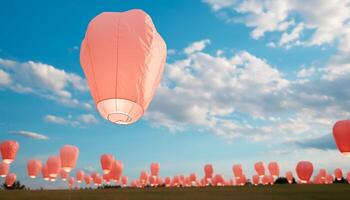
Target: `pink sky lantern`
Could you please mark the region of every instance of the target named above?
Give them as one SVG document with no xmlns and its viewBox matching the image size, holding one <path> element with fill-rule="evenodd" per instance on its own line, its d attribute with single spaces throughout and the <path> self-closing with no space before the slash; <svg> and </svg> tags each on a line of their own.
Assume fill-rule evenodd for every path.
<svg viewBox="0 0 350 200">
<path fill-rule="evenodd" d="M 172 186 L 174 186 L 175 187 L 180 185 L 180 180 L 179 176 L 174 176 L 172 180 Z"/>
<path fill-rule="evenodd" d="M 57 156 L 53 156 L 49 157 L 46 163 L 46 165 L 48 168 L 48 172 L 49 176 L 55 178 L 58 174 L 60 172 L 61 166 L 61 161 L 59 157 Z"/>
<path fill-rule="evenodd" d="M 224 182 L 225 182 L 223 175 L 219 174 L 216 174 L 213 179 L 213 182 L 215 186 L 224 186 Z"/>
<path fill-rule="evenodd" d="M 268 165 L 268 169 L 270 173 L 270 175 L 274 178 L 275 178 L 279 177 L 280 171 L 279 166 L 277 162 L 270 162 Z"/>
<path fill-rule="evenodd" d="M 142 10 L 135 9 L 125 12 L 103 12 L 91 20 L 87 29 L 84 40 L 82 41 L 80 55 L 80 61 L 88 83 L 90 90 L 98 111 L 102 117 L 114 123 L 121 124 L 130 124 L 137 121 L 144 113 L 147 109 L 152 99 L 161 79 L 166 58 L 166 45 L 162 38 L 158 33 L 150 17 Z"/>
<path fill-rule="evenodd" d="M 41 169 L 42 178 L 47 181 L 48 181 L 50 177 L 49 178 L 49 173 L 48 166 L 47 165 L 43 165 Z"/>
<path fill-rule="evenodd" d="M 292 184 L 293 182 L 293 173 L 291 171 L 287 171 L 286 174 L 286 178 L 289 184 Z"/>
<path fill-rule="evenodd" d="M 49 181 L 51 182 L 55 182 L 56 181 L 56 177 L 51 175 L 49 175 Z"/>
<path fill-rule="evenodd" d="M 242 166 L 241 164 L 236 164 L 234 165 L 233 165 L 232 169 L 233 173 L 236 178 L 236 179 L 240 179 L 243 175 L 243 171 Z"/>
<path fill-rule="evenodd" d="M 259 183 L 259 179 L 260 179 L 259 175 L 253 175 L 252 180 L 253 185 L 257 186 Z"/>
<path fill-rule="evenodd" d="M 343 120 L 335 123 L 333 127 L 333 136 L 336 144 L 340 152 L 345 156 L 350 157 L 350 120 Z"/>
<path fill-rule="evenodd" d="M 60 174 L 61 179 L 62 181 L 66 181 L 69 175 L 69 173 L 65 171 L 62 169 L 61 169 L 59 174 Z"/>
<path fill-rule="evenodd" d="M 148 182 L 149 182 L 151 186 L 156 186 L 157 184 L 157 177 L 155 176 L 149 176 L 148 178 Z"/>
<path fill-rule="evenodd" d="M 91 181 L 91 179 L 92 179 L 90 175 L 86 175 L 85 174 L 84 179 L 86 185 L 90 185 Z"/>
<path fill-rule="evenodd" d="M 212 178 L 214 171 L 212 164 L 206 164 L 204 167 L 205 178 L 207 182 L 210 182 Z"/>
<path fill-rule="evenodd" d="M 313 164 L 311 162 L 307 161 L 299 161 L 296 167 L 296 171 L 298 176 L 301 183 L 308 183 L 312 175 L 313 171 Z"/>
<path fill-rule="evenodd" d="M 329 173 L 326 177 L 325 183 L 328 184 L 332 184 L 334 180 L 334 177 L 330 174 Z"/>
<path fill-rule="evenodd" d="M 165 176 L 164 182 L 166 187 L 170 187 L 171 185 L 171 179 L 168 175 L 166 178 Z"/>
<path fill-rule="evenodd" d="M 76 173 L 76 180 L 78 183 L 82 183 L 85 175 L 84 171 L 80 170 L 79 169 Z"/>
<path fill-rule="evenodd" d="M 139 180 L 142 185 L 147 184 L 148 176 L 147 172 L 145 171 L 141 171 L 140 174 Z"/>
<path fill-rule="evenodd" d="M 96 172 L 92 172 L 90 176 L 91 176 L 92 179 L 94 179 L 98 176 L 100 175 Z"/>
<path fill-rule="evenodd" d="M 260 162 L 255 163 L 254 166 L 255 170 L 260 177 L 263 177 L 265 174 L 265 170 L 264 163 L 260 161 Z"/>
<path fill-rule="evenodd" d="M 157 185 L 163 185 L 164 181 L 163 181 L 162 177 L 158 176 L 157 179 Z"/>
<path fill-rule="evenodd" d="M 123 170 L 124 167 L 122 162 L 117 160 L 115 160 L 113 165 L 112 169 L 109 174 L 110 175 L 110 179 L 117 182 L 120 180 Z"/>
<path fill-rule="evenodd" d="M 193 184 L 197 181 L 197 177 L 196 173 L 191 173 L 189 177 L 191 184 Z"/>
<path fill-rule="evenodd" d="M 121 183 L 123 187 L 126 187 L 128 183 L 128 177 L 126 176 L 122 176 L 121 179 Z"/>
<path fill-rule="evenodd" d="M 4 162 L 0 162 L 0 177 L 6 177 L 6 176 L 9 172 L 9 164 L 8 164 Z"/>
<path fill-rule="evenodd" d="M 110 174 L 103 174 L 102 176 L 103 180 L 107 183 L 105 184 L 110 184 L 111 179 L 110 178 Z"/>
<path fill-rule="evenodd" d="M 101 156 L 100 161 L 102 169 L 104 174 L 108 174 L 112 169 L 113 165 L 115 159 L 113 155 L 109 154 L 104 154 L 102 155 Z"/>
<path fill-rule="evenodd" d="M 339 181 L 343 178 L 343 173 L 341 169 L 339 168 L 338 168 L 334 170 L 334 174 L 335 178 Z"/>
<path fill-rule="evenodd" d="M 270 182 L 269 176 L 268 175 L 264 175 L 262 178 L 262 184 L 264 185 L 268 185 Z"/>
<path fill-rule="evenodd" d="M 12 187 L 12 186 L 16 180 L 16 175 L 14 173 L 11 173 L 7 174 L 7 175 L 5 179 L 5 182 L 7 187 Z"/>
<path fill-rule="evenodd" d="M 74 188 L 74 178 L 73 177 L 69 177 L 68 181 L 69 187 L 71 190 Z"/>
<path fill-rule="evenodd" d="M 37 176 L 40 172 L 42 165 L 41 161 L 40 160 L 36 160 L 32 159 L 27 162 L 27 168 L 28 176 L 31 178 L 36 178 Z"/>
<path fill-rule="evenodd" d="M 158 176 L 160 169 L 160 164 L 158 163 L 151 163 L 150 167 L 151 173 L 151 175 L 155 177 Z"/>
<path fill-rule="evenodd" d="M 17 141 L 10 140 L 6 140 L 8 141 L 5 141 L 0 144 L 0 148 L 2 157 L 4 163 L 11 164 L 15 159 L 17 153 L 19 149 L 19 145 Z"/>
<path fill-rule="evenodd" d="M 320 169 L 319 170 L 318 175 L 321 179 L 325 179 L 327 175 L 326 169 L 322 168 Z"/>
<path fill-rule="evenodd" d="M 79 151 L 78 147 L 71 145 L 65 145 L 61 148 L 60 152 L 60 156 L 62 168 L 64 170 L 67 172 L 69 172 L 74 168 L 75 168 L 77 160 L 79 156 Z"/>
<path fill-rule="evenodd" d="M 350 172 L 347 172 L 346 178 L 348 182 L 349 184 L 350 182 Z"/>
</svg>

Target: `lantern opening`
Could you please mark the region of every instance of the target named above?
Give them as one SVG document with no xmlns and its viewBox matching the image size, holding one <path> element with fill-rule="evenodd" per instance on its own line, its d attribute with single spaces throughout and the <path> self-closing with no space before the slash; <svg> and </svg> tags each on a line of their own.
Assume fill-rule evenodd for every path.
<svg viewBox="0 0 350 200">
<path fill-rule="evenodd" d="M 342 155 L 346 157 L 350 157 L 350 152 L 342 152 Z"/>
<path fill-rule="evenodd" d="M 11 164 L 13 161 L 13 159 L 3 159 L 3 162 L 7 164 Z"/>
</svg>

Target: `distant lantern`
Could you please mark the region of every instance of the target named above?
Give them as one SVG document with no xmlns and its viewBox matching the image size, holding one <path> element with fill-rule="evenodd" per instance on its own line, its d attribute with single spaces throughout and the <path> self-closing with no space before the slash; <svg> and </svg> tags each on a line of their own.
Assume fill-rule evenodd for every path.
<svg viewBox="0 0 350 200">
<path fill-rule="evenodd" d="M 57 177 L 58 173 L 60 172 L 61 166 L 61 161 L 59 157 L 57 156 L 52 156 L 50 157 L 49 157 L 46 163 L 46 165 L 48 168 L 48 173 L 51 178 L 53 178 Z"/>
<path fill-rule="evenodd" d="M 339 168 L 338 168 L 334 170 L 334 174 L 336 179 L 339 181 L 343 178 L 343 173 L 341 169 Z"/>
<path fill-rule="evenodd" d="M 294 180 L 293 175 L 293 173 L 291 171 L 287 171 L 286 174 L 286 178 L 289 184 L 292 184 L 293 182 L 293 178 Z"/>
<path fill-rule="evenodd" d="M 43 165 L 41 169 L 42 178 L 47 181 L 48 181 L 50 177 L 49 174 L 48 166 L 47 165 Z"/>
<path fill-rule="evenodd" d="M 205 180 L 207 182 L 211 182 L 212 176 L 213 176 L 213 172 L 214 172 L 212 164 L 207 164 L 204 166 Z"/>
<path fill-rule="evenodd" d="M 84 179 L 86 185 L 90 185 L 92 177 L 91 179 L 91 176 L 87 175 L 86 175 L 85 174 Z"/>
<path fill-rule="evenodd" d="M 142 171 L 140 172 L 140 176 L 139 180 L 141 184 L 147 184 L 148 176 L 147 172 L 146 171 Z"/>
<path fill-rule="evenodd" d="M 347 172 L 346 178 L 348 182 L 349 184 L 350 182 L 350 172 Z"/>
<path fill-rule="evenodd" d="M 74 178 L 73 177 L 69 177 L 68 181 L 69 187 L 71 190 L 74 188 Z"/>
<path fill-rule="evenodd" d="M 259 184 L 259 177 L 260 179 L 259 175 L 253 175 L 252 180 L 252 181 L 255 186 Z"/>
<path fill-rule="evenodd" d="M 321 177 L 319 178 L 323 180 L 326 179 L 327 174 L 326 169 L 322 168 L 319 170 L 318 176 Z"/>
<path fill-rule="evenodd" d="M 102 117 L 114 123 L 121 124 L 130 124 L 137 121 L 144 113 L 147 109 L 152 99 L 161 79 L 166 58 L 166 45 L 162 38 L 157 31 L 150 17 L 142 10 L 135 9 L 125 12 L 103 12 L 91 20 L 87 29 L 84 40 L 82 42 L 80 56 L 80 62 L 84 71 L 90 90 L 98 111 Z"/>
<path fill-rule="evenodd" d="M 79 170 L 76 172 L 76 180 L 78 183 L 82 183 L 84 178 L 85 173 L 83 172 L 85 171 Z"/>
<path fill-rule="evenodd" d="M 313 164 L 311 162 L 307 161 L 299 161 L 296 167 L 296 171 L 300 181 L 302 182 L 300 183 L 308 183 L 312 175 L 313 171 Z"/>
<path fill-rule="evenodd" d="M 28 176 L 31 178 L 36 178 L 37 176 L 40 172 L 42 165 L 41 161 L 40 160 L 36 160 L 32 159 L 27 162 L 27 168 Z"/>
<path fill-rule="evenodd" d="M 128 182 L 128 177 L 126 176 L 122 176 L 121 179 L 121 183 L 123 187 L 127 186 Z"/>
<path fill-rule="evenodd" d="M 240 164 L 235 164 L 237 165 L 233 165 L 232 170 L 234 175 L 236 179 L 241 179 L 242 175 L 243 177 L 243 172 L 242 165 Z"/>
<path fill-rule="evenodd" d="M 255 170 L 260 177 L 263 177 L 265 174 L 265 170 L 264 163 L 260 161 L 260 162 L 255 163 L 254 167 L 255 169 Z"/>
<path fill-rule="evenodd" d="M 0 162 L 0 177 L 6 177 L 7 173 L 8 175 L 9 169 L 9 164 L 8 164 L 4 162 Z"/>
<path fill-rule="evenodd" d="M 61 179 L 62 181 L 66 181 L 69 175 L 69 173 L 65 171 L 62 169 L 61 169 L 59 174 L 60 174 Z"/>
<path fill-rule="evenodd" d="M 12 187 L 12 186 L 16 180 L 16 175 L 14 173 L 11 173 L 7 174 L 7 175 L 5 179 L 5 182 L 7 187 Z"/>
<path fill-rule="evenodd" d="M 64 145 L 60 150 L 60 156 L 62 168 L 64 170 L 67 172 L 69 172 L 75 167 L 77 160 L 79 156 L 79 151 L 78 147 L 71 145 Z"/>
<path fill-rule="evenodd" d="M 344 156 L 349 156 L 350 158 L 350 120 L 343 120 L 335 123 L 333 127 L 333 136 L 335 140 L 335 142 L 339 150 Z"/>
<path fill-rule="evenodd" d="M 100 161 L 102 169 L 104 174 L 108 174 L 111 170 L 113 166 L 114 160 L 114 156 L 109 154 L 104 154 L 102 155 L 101 156 Z"/>
<path fill-rule="evenodd" d="M 277 162 L 270 162 L 268 165 L 268 169 L 270 173 L 270 175 L 274 178 L 280 177 L 279 176 L 280 171 L 279 166 Z"/>
<path fill-rule="evenodd" d="M 160 168 L 160 164 L 158 163 L 151 163 L 150 167 L 151 173 L 151 175 L 155 177 L 158 176 Z"/>
<path fill-rule="evenodd" d="M 18 142 L 12 140 L 9 140 L 5 141 L 0 144 L 0 148 L 3 161 L 4 162 L 8 164 L 11 164 L 14 160 L 18 151 L 19 147 L 19 146 Z"/>
</svg>

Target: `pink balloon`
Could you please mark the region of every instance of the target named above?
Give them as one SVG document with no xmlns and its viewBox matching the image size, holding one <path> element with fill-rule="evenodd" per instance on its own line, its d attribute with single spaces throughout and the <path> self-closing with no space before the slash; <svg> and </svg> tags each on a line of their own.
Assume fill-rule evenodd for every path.
<svg viewBox="0 0 350 200">
<path fill-rule="evenodd" d="M 14 173 L 11 173 L 7 174 L 7 175 L 5 179 L 5 182 L 7 187 L 12 187 L 12 186 L 16 180 L 16 175 Z"/>
<path fill-rule="evenodd" d="M 196 173 L 191 173 L 189 177 L 191 183 L 193 183 L 197 181 L 197 177 Z"/>
<path fill-rule="evenodd" d="M 110 172 L 112 170 L 114 161 L 115 160 L 113 155 L 107 154 L 103 154 L 100 159 L 101 166 L 104 174 L 106 174 Z"/>
<path fill-rule="evenodd" d="M 279 177 L 279 175 L 280 171 L 279 166 L 277 162 L 270 162 L 268 165 L 268 167 L 270 174 L 273 178 Z"/>
<path fill-rule="evenodd" d="M 0 177 L 6 177 L 7 173 L 8 175 L 9 169 L 9 164 L 8 164 L 4 162 L 0 162 Z"/>
<path fill-rule="evenodd" d="M 327 173 L 325 169 L 323 168 L 321 169 L 320 169 L 318 174 L 321 179 L 326 179 Z"/>
<path fill-rule="evenodd" d="M 125 12 L 105 12 L 98 15 L 90 22 L 84 39 L 81 46 L 80 59 L 91 93 L 97 108 L 102 117 L 114 123 L 121 124 L 129 124 L 138 120 L 147 109 L 152 99 L 161 79 L 166 58 L 166 45 L 154 26 L 150 17 L 141 10 L 136 9 Z"/>
<path fill-rule="evenodd" d="M 158 176 L 160 168 L 160 164 L 158 163 L 151 163 L 150 169 L 151 171 L 151 175 L 154 176 Z"/>
<path fill-rule="evenodd" d="M 2 157 L 4 163 L 9 164 L 11 164 L 14 160 L 18 151 L 19 147 L 19 146 L 18 142 L 12 140 L 9 140 L 5 141 L 0 144 L 0 148 Z"/>
<path fill-rule="evenodd" d="M 223 186 L 225 181 L 223 175 L 220 174 L 216 174 L 213 179 L 214 179 L 213 182 L 215 186 Z"/>
<path fill-rule="evenodd" d="M 296 167 L 296 171 L 299 178 L 302 184 L 303 183 L 308 183 L 312 175 L 313 171 L 313 164 L 311 162 L 307 161 L 299 161 Z"/>
<path fill-rule="evenodd" d="M 59 157 L 57 156 L 52 156 L 50 157 L 49 157 L 46 163 L 46 165 L 48 168 L 48 172 L 49 176 L 55 178 L 58 174 L 61 168 L 61 162 Z"/>
<path fill-rule="evenodd" d="M 39 160 L 29 160 L 27 163 L 27 168 L 28 176 L 31 178 L 35 178 L 39 173 L 41 169 L 42 165 L 41 161 Z"/>
<path fill-rule="evenodd" d="M 286 178 L 289 184 L 293 183 L 293 173 L 291 171 L 287 171 L 286 174 Z"/>
<path fill-rule="evenodd" d="M 255 169 L 255 170 L 260 177 L 263 177 L 265 174 L 265 170 L 264 163 L 260 161 L 260 162 L 255 163 L 254 167 Z"/>
<path fill-rule="evenodd" d="M 78 147 L 71 145 L 65 145 L 61 148 L 60 153 L 61 164 L 64 171 L 69 172 L 74 168 L 75 168 L 76 163 L 79 156 L 79 151 Z"/>
</svg>

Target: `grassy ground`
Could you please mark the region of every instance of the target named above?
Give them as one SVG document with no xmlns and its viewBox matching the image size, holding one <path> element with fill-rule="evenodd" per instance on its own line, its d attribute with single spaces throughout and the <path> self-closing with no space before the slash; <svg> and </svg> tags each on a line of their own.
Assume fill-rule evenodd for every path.
<svg viewBox="0 0 350 200">
<path fill-rule="evenodd" d="M 220 200 L 224 199 L 241 200 L 256 200 L 260 199 L 265 200 L 287 200 L 291 199 L 296 200 L 323 200 L 350 199 L 350 184 L 334 184 L 332 185 L 288 185 L 260 186 L 256 187 L 252 186 L 238 187 L 217 187 L 195 188 L 159 188 L 137 189 L 116 189 L 94 190 L 78 190 L 74 191 L 62 190 L 38 191 L 0 191 L 0 199 L 3 200 L 22 199 L 29 200 L 45 200 L 49 199 L 62 200 L 78 200 L 82 199 L 95 200 L 170 200 L 178 199 L 185 200 L 202 200 L 211 199 Z"/>
</svg>

